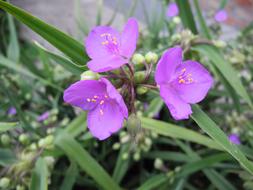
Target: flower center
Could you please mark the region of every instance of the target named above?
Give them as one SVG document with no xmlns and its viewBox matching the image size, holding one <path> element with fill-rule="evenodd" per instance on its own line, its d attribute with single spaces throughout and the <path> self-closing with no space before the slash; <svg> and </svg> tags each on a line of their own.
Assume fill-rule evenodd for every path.
<svg viewBox="0 0 253 190">
<path fill-rule="evenodd" d="M 181 84 L 190 84 L 194 82 L 197 82 L 192 78 L 192 74 L 187 72 L 186 68 L 183 68 L 177 79 L 178 79 L 178 83 Z"/>
<path fill-rule="evenodd" d="M 111 53 L 115 54 L 119 54 L 118 41 L 118 39 L 114 36 L 109 33 L 104 33 L 99 36 L 105 40 L 101 42 L 102 45 L 107 47 L 107 48 Z"/>
<path fill-rule="evenodd" d="M 94 95 L 93 97 L 87 98 L 86 99 L 87 102 L 91 103 L 95 104 L 94 103 L 98 106 L 99 106 L 99 109 L 100 115 L 104 115 L 103 106 L 104 104 L 108 99 L 109 98 L 107 94 L 103 94 L 105 95 Z"/>
</svg>

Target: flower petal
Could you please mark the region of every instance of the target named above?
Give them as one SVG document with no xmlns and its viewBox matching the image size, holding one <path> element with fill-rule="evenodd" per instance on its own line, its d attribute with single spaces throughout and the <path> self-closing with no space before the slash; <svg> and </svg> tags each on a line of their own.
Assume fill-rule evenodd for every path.
<svg viewBox="0 0 253 190">
<path fill-rule="evenodd" d="M 104 72 L 116 69 L 122 66 L 122 65 L 127 63 L 127 60 L 126 60 L 120 56 L 114 55 L 109 55 L 111 56 L 102 57 L 91 60 L 87 63 L 88 68 L 94 72 Z"/>
<path fill-rule="evenodd" d="M 113 54 L 118 51 L 117 49 L 118 46 L 114 44 L 112 44 L 114 37 L 117 41 L 118 40 L 120 39 L 120 35 L 119 32 L 110 27 L 106 26 L 97 26 L 99 27 L 95 27 L 89 34 L 85 41 L 85 45 L 87 54 L 88 54 L 91 59 L 99 58 L 109 56 Z M 109 45 L 105 45 L 106 40 L 107 41 L 111 43 Z M 112 45 L 113 47 L 113 48 L 111 47 Z"/>
<path fill-rule="evenodd" d="M 124 117 L 122 113 L 121 112 L 120 108 L 117 104 L 116 101 L 112 100 L 112 101 L 106 103 L 102 105 L 97 106 L 94 110 L 90 111 L 89 111 L 87 120 L 88 122 L 88 127 L 92 135 L 100 140 L 103 140 L 109 137 L 113 133 L 117 132 L 123 125 Z"/>
<path fill-rule="evenodd" d="M 130 58 L 133 54 L 136 48 L 136 46 L 138 38 L 138 24 L 135 18 L 129 18 L 127 22 L 121 35 L 121 45 L 120 49 L 121 55 L 127 58 Z"/>
<path fill-rule="evenodd" d="M 171 81 L 172 79 L 177 66 L 182 62 L 182 48 L 178 46 L 176 46 L 176 47 L 168 49 L 162 56 L 157 65 L 155 73 L 155 80 L 157 84 L 167 83 Z"/>
<path fill-rule="evenodd" d="M 112 84 L 105 78 L 101 78 L 100 81 L 106 84 L 106 88 L 108 96 L 112 99 L 113 99 L 117 102 L 119 107 L 120 107 L 120 109 L 126 119 L 128 116 L 128 110 L 126 105 L 122 97 Z"/>
<path fill-rule="evenodd" d="M 178 15 L 179 11 L 178 7 L 176 3 L 170 3 L 168 6 L 167 12 L 167 16 L 169 17 L 173 17 Z"/>
<path fill-rule="evenodd" d="M 226 21 L 228 17 L 227 12 L 223 9 L 221 10 L 220 10 L 216 13 L 214 17 L 217 22 L 222 22 Z"/>
<path fill-rule="evenodd" d="M 63 97 L 65 102 L 70 104 L 81 108 L 84 110 L 91 110 L 95 108 L 98 103 L 98 102 L 93 99 L 94 96 L 97 96 L 102 95 L 106 93 L 106 86 L 104 83 L 94 80 L 82 80 L 73 84 L 64 91 L 64 97 Z"/>
<path fill-rule="evenodd" d="M 190 114 L 192 113 L 191 107 L 190 104 L 189 104 L 185 102 L 180 98 L 175 90 L 168 85 L 161 85 L 160 88 L 160 94 L 162 98 L 165 102 L 171 114 L 175 120 L 177 120 L 188 119 Z"/>
<path fill-rule="evenodd" d="M 180 78 L 179 80 L 178 77 L 173 83 L 173 85 L 178 94 L 181 98 L 183 100 L 188 103 L 197 103 L 204 99 L 204 98 L 207 94 L 213 83 L 213 79 L 209 72 L 199 63 L 194 61 L 186 61 L 178 67 L 176 72 L 179 74 L 180 72 L 184 71 L 184 74 L 181 76 L 184 76 L 185 83 L 179 83 Z"/>
</svg>

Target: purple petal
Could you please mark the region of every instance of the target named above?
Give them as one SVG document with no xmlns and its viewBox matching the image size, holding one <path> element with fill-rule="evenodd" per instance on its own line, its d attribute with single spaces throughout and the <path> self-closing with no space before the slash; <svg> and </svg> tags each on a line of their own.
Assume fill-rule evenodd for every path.
<svg viewBox="0 0 253 190">
<path fill-rule="evenodd" d="M 162 56 L 157 65 L 155 73 L 155 80 L 157 84 L 167 83 L 171 81 L 173 76 L 176 69 L 182 61 L 182 48 L 178 46 L 176 46 L 176 47 L 168 49 Z"/>
<path fill-rule="evenodd" d="M 104 95 L 106 92 L 106 85 L 103 83 L 99 81 L 93 80 L 82 80 L 73 84 L 64 91 L 64 97 L 63 97 L 65 102 L 71 104 L 71 105 L 79 107 L 84 110 L 91 110 L 96 107 L 99 102 L 99 101 L 96 100 L 96 96 L 104 96 Z"/>
<path fill-rule="evenodd" d="M 182 100 L 178 95 L 176 91 L 168 85 L 161 85 L 160 88 L 160 94 L 162 98 L 165 102 L 171 114 L 175 120 L 177 120 L 188 119 L 190 114 L 192 113 L 192 111 L 190 105 Z"/>
<path fill-rule="evenodd" d="M 49 115 L 50 117 L 50 113 L 51 112 L 47 111 L 45 112 L 38 117 L 37 120 L 39 122 L 43 121 L 47 119 L 48 119 Z"/>
<path fill-rule="evenodd" d="M 129 58 L 133 55 L 134 51 L 135 51 L 138 38 L 138 24 L 135 18 L 129 18 L 127 22 L 121 35 L 121 44 L 120 51 L 122 56 Z"/>
<path fill-rule="evenodd" d="M 120 36 L 119 32 L 110 27 L 106 26 L 97 26 L 99 27 L 95 27 L 89 34 L 85 41 L 85 45 L 87 54 L 88 54 L 91 59 L 106 57 L 115 54 L 119 54 L 119 50 Z"/>
<path fill-rule="evenodd" d="M 175 3 L 170 3 L 168 6 L 167 12 L 167 16 L 169 17 L 173 17 L 178 15 L 179 14 L 179 10 L 177 4 Z"/>
<path fill-rule="evenodd" d="M 126 119 L 128 116 L 128 110 L 126 105 L 122 97 L 112 84 L 105 78 L 101 78 L 100 81 L 106 84 L 106 89 L 107 93 L 110 98 L 115 100 L 117 103 L 120 109 L 123 114 L 123 115 Z"/>
<path fill-rule="evenodd" d="M 12 115 L 16 115 L 17 112 L 15 107 L 10 107 L 7 112 L 7 114 L 11 116 Z"/>
<path fill-rule="evenodd" d="M 109 137 L 113 133 L 117 132 L 122 126 L 124 121 L 124 116 L 121 111 L 120 108 L 115 100 L 112 100 L 112 101 L 104 103 L 103 105 L 99 105 L 93 110 L 88 112 L 88 127 L 92 135 L 100 140 L 103 140 Z"/>
<path fill-rule="evenodd" d="M 236 145 L 241 144 L 239 136 L 235 134 L 230 134 L 229 137 L 228 137 L 230 142 L 234 144 L 238 144 Z"/>
<path fill-rule="evenodd" d="M 177 77 L 176 78 L 172 83 L 173 87 L 176 91 L 182 100 L 188 103 L 197 103 L 204 99 L 211 87 L 213 83 L 213 79 L 210 74 L 200 63 L 193 61 L 186 61 L 177 68 L 176 73 Z"/>
<path fill-rule="evenodd" d="M 87 63 L 88 68 L 94 72 L 104 72 L 116 69 L 123 65 L 127 63 L 127 60 L 121 57 L 122 56 L 114 55 L 110 55 L 105 57 L 96 58 L 92 60 Z"/>
<path fill-rule="evenodd" d="M 221 10 L 220 10 L 217 12 L 216 13 L 214 17 L 217 22 L 222 22 L 226 21 L 228 17 L 227 12 L 223 9 Z"/>
</svg>

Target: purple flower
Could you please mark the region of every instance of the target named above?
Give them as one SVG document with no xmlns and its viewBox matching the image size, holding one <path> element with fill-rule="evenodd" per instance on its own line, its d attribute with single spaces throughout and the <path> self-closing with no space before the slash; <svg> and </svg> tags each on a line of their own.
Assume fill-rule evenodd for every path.
<svg viewBox="0 0 253 190">
<path fill-rule="evenodd" d="M 179 14 L 179 10 L 177 4 L 175 3 L 170 3 L 168 6 L 167 12 L 167 16 L 169 17 L 173 17 L 178 15 Z"/>
<path fill-rule="evenodd" d="M 241 144 L 239 136 L 235 134 L 230 134 L 229 137 L 228 136 L 230 142 L 234 144 L 238 144 L 237 145 Z"/>
<path fill-rule="evenodd" d="M 50 113 L 51 112 L 47 111 L 45 112 L 39 116 L 38 115 L 37 121 L 40 122 L 44 121 L 44 120 L 48 119 L 49 115 L 50 117 Z"/>
<path fill-rule="evenodd" d="M 103 72 L 116 69 L 125 64 L 128 63 L 129 59 L 133 54 L 135 50 L 138 37 L 138 26 L 137 22 L 134 18 L 130 18 L 126 24 L 122 33 L 121 33 L 114 29 L 108 26 L 99 26 L 94 28 L 89 34 L 85 42 L 86 49 L 87 53 L 92 60 L 87 63 L 90 70 L 97 72 Z"/>
<path fill-rule="evenodd" d="M 228 16 L 227 17 L 227 13 L 224 9 L 220 9 L 222 10 L 217 11 L 214 17 L 214 19 L 218 22 L 223 22 L 227 20 Z"/>
<path fill-rule="evenodd" d="M 14 115 L 16 115 L 17 112 L 15 107 L 10 107 L 7 112 L 7 113 L 9 116 Z"/>
<path fill-rule="evenodd" d="M 113 133 L 117 132 L 122 126 L 124 121 L 124 118 L 128 118 L 128 110 L 126 106 L 122 97 L 110 82 L 106 78 L 102 78 L 98 81 L 94 80 L 82 80 L 77 82 L 73 84 L 68 88 L 64 92 L 64 101 L 74 106 L 80 107 L 82 109 L 88 112 L 87 121 L 88 119 L 88 127 L 92 135 L 100 140 L 103 140 L 107 138 Z"/>
<path fill-rule="evenodd" d="M 162 98 L 165 102 L 170 111 L 170 112 L 174 119 L 179 120 L 184 119 L 188 119 L 192 112 L 190 104 L 198 103 L 205 97 L 208 91 L 212 87 L 213 80 L 211 76 L 207 70 L 198 62 L 189 60 L 184 62 L 182 59 L 182 51 L 181 47 L 177 46 L 166 51 L 161 58 L 158 63 L 155 74 L 155 80 L 160 88 L 160 94 Z"/>
</svg>

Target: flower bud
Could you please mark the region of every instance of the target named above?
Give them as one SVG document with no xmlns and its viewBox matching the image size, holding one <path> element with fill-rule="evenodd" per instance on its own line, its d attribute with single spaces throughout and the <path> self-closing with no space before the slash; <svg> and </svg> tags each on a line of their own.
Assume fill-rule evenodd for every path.
<svg viewBox="0 0 253 190">
<path fill-rule="evenodd" d="M 124 154 L 123 152 L 122 159 L 123 160 L 127 160 L 129 156 L 129 155 L 126 151 Z"/>
<path fill-rule="evenodd" d="M 134 80 L 136 84 L 142 83 L 145 79 L 146 73 L 145 71 L 138 71 L 136 72 L 135 72 L 134 76 Z"/>
<path fill-rule="evenodd" d="M 112 147 L 114 151 L 115 150 L 118 150 L 120 147 L 121 146 L 120 143 L 114 143 Z"/>
<path fill-rule="evenodd" d="M 89 70 L 84 72 L 81 74 L 81 80 L 97 80 L 101 77 L 100 76 L 99 74 Z"/>
<path fill-rule="evenodd" d="M 45 145 L 49 145 L 48 146 L 52 145 L 54 140 L 54 136 L 52 135 L 48 135 L 45 139 Z"/>
<path fill-rule="evenodd" d="M 0 187 L 3 189 L 7 189 L 9 187 L 10 183 L 10 179 L 6 177 L 4 177 L 0 179 Z"/>
<path fill-rule="evenodd" d="M 155 169 L 159 169 L 160 171 L 161 167 L 162 169 L 164 165 L 163 160 L 159 159 L 161 158 L 156 158 L 154 162 L 154 167 Z"/>
<path fill-rule="evenodd" d="M 132 58 L 132 62 L 136 65 L 141 64 L 143 64 L 145 60 L 144 56 L 141 54 L 138 53 L 134 54 Z"/>
<path fill-rule="evenodd" d="M 52 169 L 55 162 L 55 161 L 54 157 L 50 156 L 46 156 L 45 158 L 44 156 L 44 159 L 48 167 L 48 168 Z"/>
<path fill-rule="evenodd" d="M 16 190 L 25 190 L 25 187 L 21 185 L 17 185 L 16 188 Z"/>
<path fill-rule="evenodd" d="M 134 114 L 131 114 L 128 119 L 127 124 L 127 129 L 129 133 L 132 136 L 130 137 L 135 137 L 137 133 L 138 134 L 141 130 L 141 122 L 139 118 Z"/>
<path fill-rule="evenodd" d="M 181 23 L 181 20 L 179 16 L 175 16 L 174 18 L 173 16 L 172 22 L 178 25 L 179 24 Z"/>
<path fill-rule="evenodd" d="M 138 86 L 136 92 L 138 93 L 136 94 L 142 95 L 146 93 L 147 93 L 148 89 L 147 87 L 143 86 Z"/>
<path fill-rule="evenodd" d="M 216 40 L 212 42 L 214 43 L 214 45 L 219 48 L 223 48 L 226 47 L 227 44 L 225 44 L 227 43 L 221 40 Z"/>
<path fill-rule="evenodd" d="M 24 145 L 27 145 L 28 144 L 30 140 L 29 141 L 29 136 L 26 134 L 21 134 L 19 137 L 19 142 Z"/>
<path fill-rule="evenodd" d="M 172 41 L 175 42 L 182 40 L 181 39 L 181 35 L 179 34 L 173 34 L 171 38 Z"/>
<path fill-rule="evenodd" d="M 9 136 L 10 135 L 4 134 L 2 134 L 1 137 L 1 143 L 5 146 L 11 145 L 10 144 L 11 140 Z"/>
<path fill-rule="evenodd" d="M 133 158 L 135 161 L 139 161 L 140 159 L 140 153 L 139 152 L 135 152 L 133 156 Z"/>
<path fill-rule="evenodd" d="M 152 63 L 150 62 L 156 63 L 158 59 L 158 55 L 157 54 L 152 52 L 148 52 L 145 56 L 145 59 L 147 63 Z"/>
</svg>

